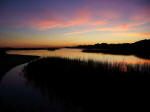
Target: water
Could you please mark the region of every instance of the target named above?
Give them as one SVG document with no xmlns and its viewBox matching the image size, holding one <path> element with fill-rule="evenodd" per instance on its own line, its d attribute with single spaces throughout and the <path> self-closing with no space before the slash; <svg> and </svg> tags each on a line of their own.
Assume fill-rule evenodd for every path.
<svg viewBox="0 0 150 112">
<path fill-rule="evenodd" d="M 22 64 L 24 65 L 20 65 L 14 68 L 7 73 L 6 74 L 2 81 L 0 85 L 0 98 L 4 101 L 8 103 L 13 107 L 15 107 L 19 109 L 26 110 L 24 109 L 35 110 L 35 111 L 37 110 L 41 112 L 45 112 L 45 110 L 47 110 L 51 112 L 53 112 L 54 109 L 58 109 L 59 111 L 57 112 L 62 112 L 60 111 L 64 109 L 62 109 L 64 104 L 59 102 L 60 101 L 53 100 L 49 100 L 47 94 L 42 92 L 40 89 L 41 88 L 36 88 L 36 87 L 27 83 L 28 82 L 24 76 L 24 74 L 23 69 L 26 64 Z"/>
<path fill-rule="evenodd" d="M 83 50 L 79 49 L 62 49 L 54 51 L 42 50 L 19 50 L 21 51 L 16 50 L 7 52 L 10 54 L 15 54 L 30 55 L 34 55 L 44 57 L 49 57 L 54 56 L 61 57 L 65 57 L 73 59 L 77 59 L 86 60 L 84 61 L 88 60 L 92 60 L 101 62 L 116 63 L 133 64 L 131 65 L 139 64 L 141 65 L 146 64 L 150 64 L 150 60 L 148 59 L 143 59 L 138 57 L 134 55 L 114 55 L 110 54 L 96 53 L 85 53 L 81 51 Z"/>
<path fill-rule="evenodd" d="M 10 104 L 10 105 L 19 109 L 34 110 L 40 112 L 62 112 L 66 111 L 71 112 L 72 110 L 75 112 L 80 112 L 82 111 L 82 107 L 78 106 L 74 106 L 70 103 L 69 105 L 53 95 L 53 93 L 47 86 L 40 82 L 38 82 L 42 84 L 38 85 L 37 85 L 24 76 L 23 68 L 27 65 L 27 63 L 25 64 L 19 65 L 15 67 L 6 73 L 2 80 L 0 84 L 0 98 L 4 101 Z M 134 65 L 139 64 L 141 65 L 146 64 L 150 64 L 150 60 L 148 59 L 144 59 L 137 57 L 133 55 L 117 55 L 98 53 L 84 53 L 79 49 L 62 49 L 54 51 L 42 50 L 24 50 L 10 51 L 7 53 L 11 54 L 32 55 L 44 57 L 49 57 L 54 56 L 61 57 L 65 57 L 73 59 L 79 59 L 87 61 L 88 59 L 101 62 L 116 63 L 124 63 L 121 65 L 128 64 Z"/>
</svg>

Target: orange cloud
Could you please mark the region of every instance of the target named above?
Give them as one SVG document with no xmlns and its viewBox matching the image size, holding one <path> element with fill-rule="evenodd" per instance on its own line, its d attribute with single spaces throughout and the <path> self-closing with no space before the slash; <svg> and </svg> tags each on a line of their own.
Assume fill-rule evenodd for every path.
<svg viewBox="0 0 150 112">
<path fill-rule="evenodd" d="M 139 33 L 139 35 L 145 37 L 150 38 L 150 32 L 146 32 L 148 33 Z"/>
<path fill-rule="evenodd" d="M 90 30 L 85 30 L 73 32 L 67 33 L 64 35 L 67 36 L 72 35 L 85 33 L 95 31 L 94 29 L 88 29 Z"/>
<path fill-rule="evenodd" d="M 144 33 L 138 33 L 132 32 L 134 33 L 128 32 L 122 32 L 118 33 L 120 32 L 114 32 L 116 33 L 111 33 L 111 35 L 115 36 L 119 36 L 132 37 L 139 37 L 150 38 L 150 32 Z"/>
<path fill-rule="evenodd" d="M 112 32 L 121 31 L 128 31 L 128 28 L 116 27 L 112 27 L 110 28 L 101 28 L 91 29 L 79 31 L 68 33 L 64 34 L 67 36 L 72 35 L 85 33 L 89 32 L 100 31 L 108 31 Z"/>
<path fill-rule="evenodd" d="M 110 28 L 101 28 L 95 30 L 97 31 L 128 31 L 128 28 L 116 27 L 112 27 Z"/>
<path fill-rule="evenodd" d="M 140 23 L 136 22 L 138 23 L 130 23 L 121 25 L 122 28 L 129 28 L 142 25 L 146 23 L 144 22 L 138 22 Z"/>
</svg>

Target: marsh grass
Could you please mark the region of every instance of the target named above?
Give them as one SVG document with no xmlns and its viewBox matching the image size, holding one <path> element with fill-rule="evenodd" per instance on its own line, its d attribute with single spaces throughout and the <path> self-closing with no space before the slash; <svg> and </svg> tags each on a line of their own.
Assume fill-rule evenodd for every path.
<svg viewBox="0 0 150 112">
<path fill-rule="evenodd" d="M 67 91 L 69 94 L 71 90 L 77 92 L 82 91 L 85 95 L 85 91 L 86 91 L 90 88 L 89 90 L 97 90 L 94 88 L 101 88 L 105 87 L 107 88 L 124 86 L 124 83 L 122 86 L 122 82 L 126 81 L 130 81 L 130 83 L 139 82 L 145 82 L 145 81 L 149 82 L 150 76 L 150 65 L 147 64 L 143 65 L 133 65 L 122 63 L 108 63 L 96 62 L 92 60 L 85 61 L 78 59 L 73 59 L 54 57 L 51 57 L 47 58 L 43 58 L 36 61 L 34 61 L 28 64 L 25 68 L 25 76 L 30 84 L 40 87 L 48 88 L 48 90 L 51 88 L 57 89 L 54 91 L 58 91 L 62 93 L 63 90 Z M 125 86 L 130 84 L 126 83 Z M 83 88 L 87 90 L 82 90 Z M 67 87 L 71 86 L 71 88 Z"/>
<path fill-rule="evenodd" d="M 138 64 L 134 65 L 130 64 L 127 64 L 123 62 L 121 63 L 117 63 L 101 62 L 97 62 L 93 60 L 83 61 L 85 60 L 75 59 L 64 58 L 56 57 L 46 57 L 48 58 L 43 58 L 33 62 L 29 63 L 27 67 L 26 67 L 29 73 L 32 72 L 30 73 L 34 72 L 38 74 L 39 73 L 48 73 L 50 72 L 55 73 L 59 73 L 59 72 L 68 74 L 68 75 L 76 73 L 75 75 L 82 73 L 87 74 L 91 73 L 94 75 L 94 73 L 96 73 L 95 75 L 100 74 L 100 75 L 104 75 L 105 74 L 106 76 L 109 75 L 122 74 L 130 75 L 136 73 L 136 74 L 145 75 L 150 73 L 150 65 L 148 64 L 142 64 L 144 65 Z M 114 72 L 115 74 L 113 74 Z"/>
<path fill-rule="evenodd" d="M 25 73 L 24 75 L 27 80 L 29 84 L 35 87 L 40 88 L 41 92 L 48 97 L 50 101 L 54 99 L 64 104 L 68 110 L 73 107 L 81 107 L 84 111 L 89 112 L 93 111 L 101 108 L 98 107 L 103 107 L 103 105 L 110 103 L 109 107 L 114 104 L 115 105 L 114 101 L 119 102 L 124 102 L 132 99 L 137 100 L 136 94 L 140 91 L 144 92 L 146 94 L 143 89 L 149 87 L 149 83 L 145 86 L 141 86 L 145 80 L 149 80 L 150 70 L 150 66 L 145 64 L 144 66 L 138 65 L 129 65 L 121 63 L 117 63 L 113 64 L 107 63 L 96 62 L 92 60 L 87 61 L 83 61 L 79 59 L 73 59 L 54 57 L 47 58 L 43 58 L 39 60 L 29 63 L 25 68 Z M 117 106 L 121 106 L 123 103 L 117 103 Z M 136 82 L 140 82 L 140 85 L 138 83 Z"/>
</svg>

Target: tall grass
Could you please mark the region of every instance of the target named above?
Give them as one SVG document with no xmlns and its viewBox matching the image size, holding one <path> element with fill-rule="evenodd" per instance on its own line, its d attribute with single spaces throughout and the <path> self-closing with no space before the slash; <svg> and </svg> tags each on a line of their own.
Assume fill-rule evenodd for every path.
<svg viewBox="0 0 150 112">
<path fill-rule="evenodd" d="M 124 101 L 127 100 L 127 101 L 134 97 L 130 94 L 134 91 L 136 87 L 139 91 L 141 86 L 143 90 L 144 87 L 140 85 L 133 85 L 135 84 L 134 80 L 149 80 L 149 78 L 150 72 L 149 74 L 150 69 L 149 65 L 146 65 L 146 64 L 141 67 L 140 65 L 136 65 L 134 66 L 121 63 L 112 64 L 108 63 L 104 63 L 96 62 L 91 60 L 87 61 L 83 61 L 79 59 L 72 59 L 55 57 L 51 57 L 49 58 L 45 58 L 29 63 L 25 68 L 25 75 L 24 75 L 28 82 L 30 84 L 35 87 L 40 88 L 41 92 L 48 97 L 50 101 L 54 99 L 64 104 L 67 109 L 69 109 L 75 106 L 83 108 L 84 111 L 89 112 L 93 111 L 93 109 L 97 109 L 104 104 L 109 102 L 110 103 L 114 104 L 114 101 L 118 101 L 121 102 L 117 99 L 120 99 Z M 130 80 L 134 83 L 133 84 L 132 86 L 130 82 L 129 84 L 128 82 L 123 84 L 122 81 L 125 80 L 125 79 Z M 134 95 L 138 93 L 136 92 L 135 91 Z M 96 108 L 96 104 L 97 106 L 98 108 Z M 124 67 L 125 65 L 126 69 Z"/>
<path fill-rule="evenodd" d="M 29 63 L 27 67 L 27 70 L 31 72 L 36 72 L 41 73 L 39 72 L 45 73 L 43 72 L 49 73 L 47 72 L 52 72 L 56 73 L 62 71 L 60 72 L 73 74 L 76 73 L 88 73 L 86 74 L 93 73 L 101 73 L 101 75 L 104 75 L 106 73 L 113 74 L 111 73 L 128 74 L 134 72 L 132 73 L 137 73 L 142 75 L 143 74 L 149 74 L 150 72 L 150 65 L 148 64 L 141 65 L 139 64 L 134 65 L 130 64 L 122 63 L 117 63 L 101 62 L 97 62 L 93 60 L 83 61 L 85 60 L 75 59 L 64 58 L 56 57 L 51 57 L 47 58 L 43 58 L 39 60 Z"/>
</svg>

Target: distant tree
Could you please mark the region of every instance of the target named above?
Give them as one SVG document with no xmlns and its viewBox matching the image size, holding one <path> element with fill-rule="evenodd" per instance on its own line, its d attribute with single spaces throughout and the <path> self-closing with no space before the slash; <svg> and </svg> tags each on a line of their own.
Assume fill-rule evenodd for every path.
<svg viewBox="0 0 150 112">
<path fill-rule="evenodd" d="M 105 43 L 101 43 L 102 46 L 107 46 L 109 44 Z"/>
</svg>

